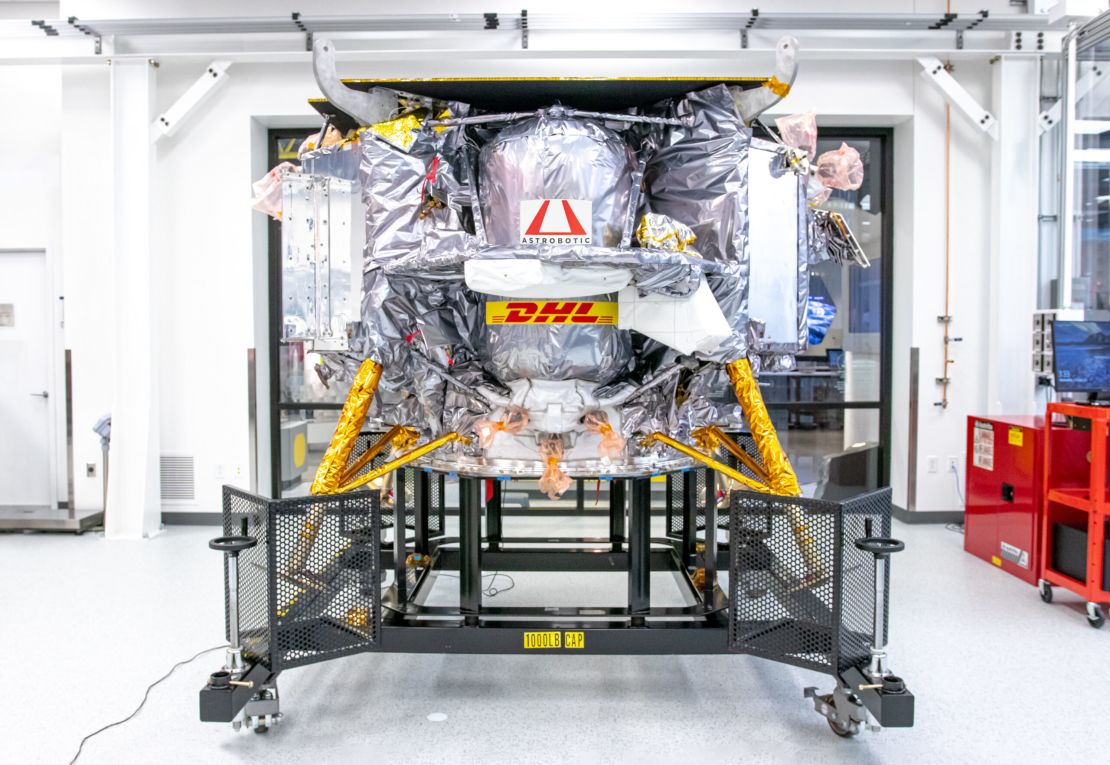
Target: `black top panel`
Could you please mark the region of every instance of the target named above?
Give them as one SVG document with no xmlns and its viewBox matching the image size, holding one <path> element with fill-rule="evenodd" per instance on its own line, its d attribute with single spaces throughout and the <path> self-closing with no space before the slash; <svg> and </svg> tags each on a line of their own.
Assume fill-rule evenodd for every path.
<svg viewBox="0 0 1110 765">
<path fill-rule="evenodd" d="M 651 105 L 659 101 L 719 84 L 749 88 L 757 87 L 764 82 L 763 78 L 474 78 L 465 79 L 385 80 L 344 80 L 349 87 L 363 90 L 379 86 L 445 101 L 460 101 L 486 112 L 528 111 L 557 104 L 593 111 L 620 112 L 632 107 Z M 334 114 L 339 129 L 354 127 L 354 122 L 339 112 L 324 99 L 311 99 L 310 103 L 320 114 Z"/>
</svg>

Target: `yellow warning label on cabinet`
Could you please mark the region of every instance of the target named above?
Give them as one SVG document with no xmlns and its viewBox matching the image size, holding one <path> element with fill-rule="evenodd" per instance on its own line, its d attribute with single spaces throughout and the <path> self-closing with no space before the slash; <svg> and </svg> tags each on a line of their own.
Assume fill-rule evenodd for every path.
<svg viewBox="0 0 1110 765">
<path fill-rule="evenodd" d="M 580 649 L 584 648 L 584 632 L 579 631 L 575 632 L 564 632 L 564 647 L 568 649 Z"/>
<path fill-rule="evenodd" d="M 1008 443 L 1013 446 L 1022 447 L 1023 445 L 1023 439 L 1024 433 L 1023 429 L 1016 427 L 1010 427 L 1008 433 Z"/>
<path fill-rule="evenodd" d="M 996 556 L 992 556 L 991 561 L 994 565 L 1001 567 L 1002 563 L 1002 559 L 1000 557 Z"/>
</svg>

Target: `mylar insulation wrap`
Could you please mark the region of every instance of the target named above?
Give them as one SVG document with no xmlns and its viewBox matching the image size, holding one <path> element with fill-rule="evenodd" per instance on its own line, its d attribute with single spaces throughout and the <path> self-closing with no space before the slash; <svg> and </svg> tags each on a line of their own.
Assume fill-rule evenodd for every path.
<svg viewBox="0 0 1110 765">
<path fill-rule="evenodd" d="M 732 97 L 722 85 L 641 109 L 642 114 L 682 120 L 681 124 L 623 123 L 568 116 L 557 107 L 511 122 L 417 127 L 417 119 L 406 122 L 402 142 L 364 128 L 355 144 L 304 155 L 305 171 L 359 180 L 366 227 L 361 323 L 351 328 L 351 353 L 324 358 L 325 372 L 338 380 L 355 375 L 363 358 L 381 363 L 381 378 L 368 415 L 384 425 L 411 425 L 428 437 L 471 430 L 477 420 L 497 420 L 532 387 L 563 386 L 572 411 L 606 411 L 614 433 L 626 441 L 624 463 L 612 466 L 613 475 L 644 473 L 666 453 L 665 447 L 640 448 L 636 435 L 659 431 L 683 440 L 704 424 L 735 426 L 741 421 L 723 365 L 749 355 L 749 325 L 748 152 L 753 138 L 736 114 Z M 535 261 L 559 270 L 569 284 L 576 269 L 604 268 L 626 272 L 623 291 L 683 300 L 709 289 L 726 321 L 716 348 L 683 354 L 663 342 L 615 324 L 496 323 L 488 320 L 487 305 L 510 300 L 570 300 L 614 305 L 625 298 L 612 291 L 557 297 L 469 289 L 467 263 L 498 260 Z M 585 236 L 557 242 L 526 243 L 522 211 L 538 200 L 579 200 L 590 204 Z M 579 441 L 597 436 L 580 425 L 572 431 L 543 431 L 541 413 L 533 408 L 527 429 L 495 436 L 494 444 L 517 443 L 538 466 L 542 433 L 562 432 L 569 460 Z M 798 228 L 800 274 L 810 256 L 809 227 L 803 196 Z M 446 452 L 479 459 L 483 451 L 475 444 Z M 451 115 L 474 114 L 463 104 L 452 104 Z M 633 232 L 650 215 L 639 239 Z"/>
</svg>

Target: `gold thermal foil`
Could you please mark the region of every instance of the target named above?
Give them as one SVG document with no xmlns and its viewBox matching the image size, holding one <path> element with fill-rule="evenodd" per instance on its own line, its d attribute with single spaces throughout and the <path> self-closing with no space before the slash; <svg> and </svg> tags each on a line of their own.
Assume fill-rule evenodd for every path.
<svg viewBox="0 0 1110 765">
<path fill-rule="evenodd" d="M 371 125 L 363 129 L 381 137 L 391 144 L 406 151 L 411 148 L 423 123 L 423 119 L 418 112 L 411 112 L 400 117 Z"/>
<path fill-rule="evenodd" d="M 363 363 L 353 381 L 329 446 L 322 460 L 310 489 L 310 494 L 332 494 L 339 488 L 342 477 L 371 403 L 382 372 L 381 364 L 367 358 Z"/>
<path fill-rule="evenodd" d="M 800 496 L 802 492 L 798 480 L 786 454 L 782 448 L 747 359 L 739 359 L 726 365 L 737 399 L 742 408 L 755 443 L 760 453 L 763 465 L 768 475 L 772 492 L 782 496 Z"/>
</svg>

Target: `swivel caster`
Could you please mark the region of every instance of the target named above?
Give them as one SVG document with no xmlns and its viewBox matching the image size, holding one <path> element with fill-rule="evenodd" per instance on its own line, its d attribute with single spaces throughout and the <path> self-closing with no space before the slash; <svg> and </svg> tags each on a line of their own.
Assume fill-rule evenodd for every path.
<svg viewBox="0 0 1110 765">
<path fill-rule="evenodd" d="M 857 735 L 868 719 L 868 714 L 857 697 L 839 684 L 830 694 L 818 694 L 814 687 L 806 688 L 804 692 L 805 697 L 812 699 L 816 711 L 825 718 L 830 729 L 838 736 L 844 738 L 851 738 Z"/>
<path fill-rule="evenodd" d="M 1038 582 L 1038 591 L 1043 602 L 1048 603 L 1052 603 L 1053 599 L 1053 590 L 1051 585 L 1044 579 L 1040 579 Z"/>
<path fill-rule="evenodd" d="M 1105 617 L 1099 605 L 1095 603 L 1088 602 L 1086 607 L 1087 611 L 1087 619 L 1090 625 L 1094 628 L 1101 628 L 1105 622 Z"/>
<path fill-rule="evenodd" d="M 829 728 L 838 736 L 844 738 L 851 738 L 856 736 L 860 730 L 860 726 L 858 722 L 850 721 L 848 725 L 842 725 L 830 718 L 827 721 Z"/>
</svg>

